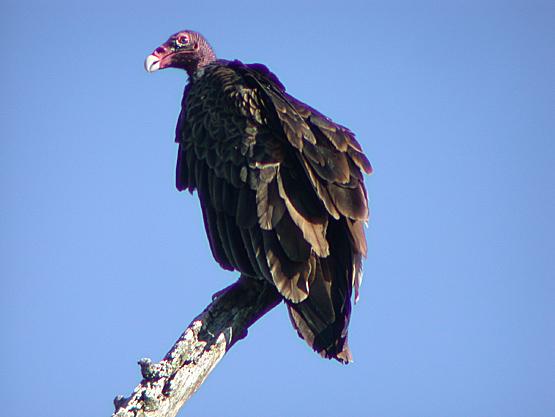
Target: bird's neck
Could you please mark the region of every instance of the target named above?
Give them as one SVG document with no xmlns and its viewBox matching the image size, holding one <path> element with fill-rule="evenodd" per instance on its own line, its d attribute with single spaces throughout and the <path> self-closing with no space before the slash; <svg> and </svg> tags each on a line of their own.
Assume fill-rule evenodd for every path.
<svg viewBox="0 0 555 417">
<path fill-rule="evenodd" d="M 186 68 L 188 75 L 192 78 L 196 78 L 196 75 L 199 71 L 203 73 L 203 68 L 217 59 L 215 54 L 213 50 L 209 44 L 205 41 L 199 45 L 201 50 L 198 55 L 198 60 L 192 65 Z"/>
</svg>

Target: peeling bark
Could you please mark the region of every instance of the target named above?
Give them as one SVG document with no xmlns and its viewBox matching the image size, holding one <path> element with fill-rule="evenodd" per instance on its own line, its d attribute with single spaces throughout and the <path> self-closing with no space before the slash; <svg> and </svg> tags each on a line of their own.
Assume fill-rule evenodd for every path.
<svg viewBox="0 0 555 417">
<path fill-rule="evenodd" d="M 143 379 L 129 398 L 119 396 L 114 399 L 115 411 L 112 417 L 174 417 L 187 400 L 195 393 L 229 348 L 239 340 L 247 336 L 248 328 L 256 321 L 280 302 L 281 298 L 273 286 L 265 281 L 242 277 L 237 282 L 216 294 L 213 300 L 200 315 L 195 318 L 160 363 L 152 363 L 150 359 L 141 359 L 139 363 Z"/>
</svg>

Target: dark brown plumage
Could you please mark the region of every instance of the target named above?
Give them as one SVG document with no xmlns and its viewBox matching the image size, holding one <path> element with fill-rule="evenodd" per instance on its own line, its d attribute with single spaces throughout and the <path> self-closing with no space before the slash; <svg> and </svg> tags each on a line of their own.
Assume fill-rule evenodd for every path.
<svg viewBox="0 0 555 417">
<path fill-rule="evenodd" d="M 176 131 L 176 141 L 179 145 L 176 177 L 178 190 L 197 191 L 201 204 L 206 231 L 214 258 L 224 269 L 235 270 L 254 279 L 265 279 L 274 284 L 286 302 L 292 322 L 301 337 L 320 355 L 347 363 L 352 358 L 346 341 L 353 287 L 357 299 L 362 273 L 362 257 L 366 255 L 366 243 L 363 227 L 368 218 L 368 207 L 362 172 L 371 173 L 371 168 L 352 132 L 286 93 L 284 86 L 265 66 L 258 64 L 247 65 L 237 61 L 217 60 L 210 46 L 199 33 L 183 31 L 174 35 L 148 58 L 145 65 L 149 72 L 170 66 L 188 71 L 190 81 L 185 90 Z"/>
</svg>

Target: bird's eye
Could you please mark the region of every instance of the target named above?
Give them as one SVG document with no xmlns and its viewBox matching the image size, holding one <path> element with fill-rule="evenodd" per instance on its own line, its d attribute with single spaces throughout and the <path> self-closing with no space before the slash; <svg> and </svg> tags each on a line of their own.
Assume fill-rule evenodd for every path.
<svg viewBox="0 0 555 417">
<path fill-rule="evenodd" d="M 181 35 L 177 37 L 176 42 L 178 46 L 185 46 L 189 44 L 189 37 L 186 35 Z"/>
</svg>

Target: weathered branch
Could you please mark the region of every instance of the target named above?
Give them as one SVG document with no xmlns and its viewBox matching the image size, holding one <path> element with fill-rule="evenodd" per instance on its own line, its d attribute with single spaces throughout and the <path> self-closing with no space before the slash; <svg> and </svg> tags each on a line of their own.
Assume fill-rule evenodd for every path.
<svg viewBox="0 0 555 417">
<path fill-rule="evenodd" d="M 236 283 L 219 292 L 202 313 L 194 319 L 162 361 L 153 364 L 148 358 L 139 361 L 143 379 L 129 398 L 118 396 L 114 401 L 116 409 L 112 417 L 174 417 L 186 401 L 195 393 L 229 348 L 236 342 L 246 336 L 248 327 L 279 303 L 281 299 L 274 287 L 264 281 L 241 277 Z"/>
</svg>

